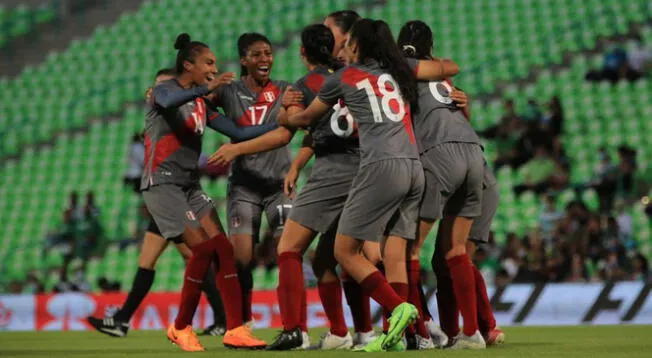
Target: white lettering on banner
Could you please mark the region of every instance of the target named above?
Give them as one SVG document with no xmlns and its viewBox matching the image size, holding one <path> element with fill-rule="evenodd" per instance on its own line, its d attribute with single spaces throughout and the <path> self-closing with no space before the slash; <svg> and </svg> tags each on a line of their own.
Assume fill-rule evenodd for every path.
<svg viewBox="0 0 652 358">
<path fill-rule="evenodd" d="M 85 321 L 86 317 L 94 313 L 96 308 L 96 304 L 94 300 L 86 294 L 78 293 L 64 293 L 52 297 L 47 303 L 47 310 L 49 314 L 55 318 L 43 326 L 43 330 L 86 330 Z"/>
<path fill-rule="evenodd" d="M 139 329 L 156 329 L 156 330 L 160 329 L 167 328 L 167 325 L 163 325 L 161 318 L 158 311 L 156 307 L 152 305 L 147 305 L 144 310 L 144 312 L 140 321 Z"/>
<path fill-rule="evenodd" d="M 0 331 L 30 331 L 36 329 L 36 319 L 35 314 L 36 308 L 35 296 L 31 295 L 21 295 L 1 296 L 0 294 Z"/>
<path fill-rule="evenodd" d="M 498 324 L 502 326 L 521 325 L 525 326 L 538 325 L 616 324 L 623 323 L 652 324 L 652 285 L 638 282 L 623 282 L 617 283 L 563 284 L 515 284 L 502 288 L 488 288 L 489 294 Z M 7 330 L 68 330 L 87 329 L 84 320 L 87 315 L 97 314 L 97 307 L 102 308 L 102 302 L 114 300 L 101 295 L 94 296 L 77 293 L 67 293 L 50 296 L 16 295 L 0 296 L 0 331 Z M 173 321 L 178 311 L 178 294 L 163 293 L 164 300 L 154 298 L 144 305 L 142 313 L 137 313 L 133 329 L 163 329 Z M 254 297 L 253 311 L 259 329 L 280 325 L 279 309 L 274 292 L 258 292 Z M 315 290 L 308 291 L 308 323 L 309 327 L 324 326 L 328 323 Z M 194 318 L 195 327 L 204 327 L 212 321 L 209 305 L 202 304 Z M 435 295 L 428 291 L 430 312 L 438 319 Z M 373 300 L 371 305 L 373 317 L 380 318 L 380 307 Z M 348 306 L 343 298 L 347 324 L 351 327 L 352 321 Z"/>
</svg>

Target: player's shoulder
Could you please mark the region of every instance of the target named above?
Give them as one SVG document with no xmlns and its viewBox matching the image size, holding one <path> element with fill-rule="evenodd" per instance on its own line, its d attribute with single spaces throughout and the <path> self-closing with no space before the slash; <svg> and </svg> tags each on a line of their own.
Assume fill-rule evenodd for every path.
<svg viewBox="0 0 652 358">
<path fill-rule="evenodd" d="M 295 83 L 295 87 L 302 89 L 307 89 L 314 93 L 318 93 L 322 86 L 329 76 L 333 75 L 335 71 L 322 67 L 318 67 L 307 73 Z"/>
<path fill-rule="evenodd" d="M 271 80 L 271 83 L 276 87 L 283 91 L 286 88 L 292 84 L 288 81 L 284 80 Z"/>
</svg>

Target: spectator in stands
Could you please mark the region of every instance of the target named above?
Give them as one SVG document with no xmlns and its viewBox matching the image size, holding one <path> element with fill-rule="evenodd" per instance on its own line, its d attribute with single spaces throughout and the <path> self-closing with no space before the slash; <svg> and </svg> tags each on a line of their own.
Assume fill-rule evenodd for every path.
<svg viewBox="0 0 652 358">
<path fill-rule="evenodd" d="M 631 215 L 625 210 L 625 204 L 624 200 L 620 199 L 615 201 L 614 210 L 617 216 L 616 219 L 619 229 L 619 236 L 627 248 L 629 249 L 634 247 L 633 236 L 633 219 Z"/>
<path fill-rule="evenodd" d="M 30 272 L 27 277 L 27 280 L 24 284 L 22 288 L 21 293 L 26 294 L 38 294 L 44 292 L 44 285 L 40 281 L 38 275 L 34 272 Z"/>
<path fill-rule="evenodd" d="M 554 196 L 549 194 L 549 195 L 544 196 L 543 203 L 543 208 L 540 214 L 539 221 L 539 227 L 541 231 L 542 238 L 545 240 L 550 240 L 554 235 L 556 231 L 558 225 L 564 215 L 563 212 L 556 210 L 555 200 Z"/>
<path fill-rule="evenodd" d="M 521 118 L 527 122 L 539 123 L 543 116 L 542 112 L 538 104 L 535 99 L 529 99 L 527 103 L 524 111 L 521 115 Z"/>
<path fill-rule="evenodd" d="M 82 220 L 79 222 L 76 235 L 75 234 L 76 239 L 74 247 L 74 256 L 82 259 L 85 264 L 100 246 L 103 235 L 103 229 L 100 220 L 100 212 L 94 201 L 94 194 L 91 192 L 87 192 L 86 203 L 84 207 Z"/>
<path fill-rule="evenodd" d="M 53 247 L 58 246 L 65 246 L 65 252 L 70 252 L 75 243 L 79 223 L 82 218 L 82 210 L 78 204 L 78 193 L 74 191 L 70 193 L 69 202 L 69 206 L 63 211 L 61 226 L 53 233 L 48 234 L 44 250 L 48 250 Z"/>
<path fill-rule="evenodd" d="M 629 67 L 627 75 L 628 80 L 635 81 L 643 77 L 648 73 L 650 68 L 652 65 L 652 49 L 646 45 L 640 35 L 636 35 L 634 39 L 635 40 L 633 48 L 629 52 L 627 57 L 628 61 L 628 67 Z"/>
<path fill-rule="evenodd" d="M 607 80 L 615 83 L 619 81 L 627 71 L 628 66 L 627 59 L 627 54 L 617 43 L 611 43 L 605 55 L 602 69 L 598 70 L 592 70 L 587 73 L 585 77 L 587 81 L 600 81 Z"/>
<path fill-rule="evenodd" d="M 141 133 L 133 133 L 132 140 L 130 146 L 128 158 L 128 169 L 124 177 L 124 182 L 126 186 L 132 189 L 135 193 L 140 193 L 140 185 L 142 172 L 144 167 L 145 149 Z"/>
<path fill-rule="evenodd" d="M 599 202 L 600 212 L 607 212 L 611 210 L 616 193 L 618 178 L 618 167 L 612 163 L 609 155 L 604 147 L 601 147 L 598 152 L 599 163 L 589 184 L 590 187 L 594 188 L 599 198 Z"/>
<path fill-rule="evenodd" d="M 516 112 L 513 100 L 509 99 L 504 102 L 505 110 L 505 114 L 500 119 L 498 124 L 488 128 L 480 133 L 483 137 L 490 139 L 498 139 L 505 140 L 512 136 L 517 138 L 521 130 L 521 119 Z"/>
<path fill-rule="evenodd" d="M 553 185 L 554 175 L 558 167 L 554 160 L 550 156 L 548 151 L 545 147 L 541 146 L 536 149 L 534 158 L 525 164 L 521 169 L 521 174 L 523 178 L 523 183 L 515 186 L 514 191 L 516 195 L 520 195 L 523 191 L 531 190 L 537 193 L 542 193 Z"/>
<path fill-rule="evenodd" d="M 633 255 L 632 262 L 632 271 L 629 278 L 630 280 L 647 282 L 650 276 L 649 265 L 647 258 L 639 252 L 637 252 Z"/>
<path fill-rule="evenodd" d="M 541 118 L 542 126 L 545 127 L 555 138 L 561 134 L 563 125 L 563 111 L 562 107 L 561 102 L 558 96 L 553 96 L 547 104 L 547 109 L 545 113 Z"/>
<path fill-rule="evenodd" d="M 134 231 L 132 236 L 124 239 L 119 242 L 119 246 L 121 250 L 130 245 L 140 245 L 149 226 L 152 219 L 150 214 L 145 204 L 141 203 L 136 220 Z"/>
<path fill-rule="evenodd" d="M 634 179 L 637 166 L 636 156 L 637 154 L 636 150 L 626 145 L 622 145 L 618 147 L 619 165 L 619 191 L 625 196 L 626 196 L 632 193 L 634 188 Z"/>
</svg>

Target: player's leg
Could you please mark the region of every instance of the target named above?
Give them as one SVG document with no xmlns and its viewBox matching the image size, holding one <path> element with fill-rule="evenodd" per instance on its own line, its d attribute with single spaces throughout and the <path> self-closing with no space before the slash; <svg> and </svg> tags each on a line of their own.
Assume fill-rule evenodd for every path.
<svg viewBox="0 0 652 358">
<path fill-rule="evenodd" d="M 150 290 L 154 280 L 155 274 L 155 265 L 158 259 L 167 246 L 168 242 L 161 236 L 157 226 L 152 219 L 149 227 L 144 236 L 139 259 L 139 267 L 134 278 L 131 289 L 122 307 L 117 311 L 113 317 L 106 317 L 102 319 L 91 317 L 86 318 L 90 325 L 100 332 L 115 337 L 126 337 L 129 327 L 129 322 L 135 312 Z"/>
<path fill-rule="evenodd" d="M 302 264 L 303 254 L 316 235 L 314 231 L 291 219 L 284 222 L 284 226 L 277 249 L 278 255 L 279 281 L 277 291 L 279 306 L 283 324 L 283 332 L 268 346 L 267 350 L 287 350 L 302 347 L 304 343 L 305 322 L 306 310 L 305 298 L 306 292 Z M 279 220 L 272 215 L 271 220 Z M 268 221 L 271 215 L 268 211 Z"/>
<path fill-rule="evenodd" d="M 202 289 L 209 303 L 213 312 L 213 323 L 206 328 L 200 335 L 207 335 L 212 336 L 223 335 L 226 331 L 226 318 L 224 313 L 224 309 L 221 297 L 216 285 L 215 279 L 214 270 L 209 269 L 206 274 L 203 284 Z M 192 252 L 188 246 L 182 241 L 174 242 L 178 252 L 186 262 L 192 254 Z"/>
<path fill-rule="evenodd" d="M 319 294 L 324 310 L 329 321 L 330 329 L 323 337 L 320 342 L 319 347 L 324 350 L 343 349 L 350 349 L 353 345 L 353 338 L 349 333 L 347 328 L 342 305 L 342 286 L 339 278 L 336 272 L 337 262 L 334 255 L 334 246 L 336 231 L 336 225 L 333 225 L 328 231 L 320 236 L 319 242 L 315 252 L 315 257 L 313 261 L 313 269 L 318 281 L 318 288 Z"/>
<path fill-rule="evenodd" d="M 482 195 L 482 206 L 481 215 L 474 220 L 467 244 L 467 252 L 471 258 L 473 258 L 478 245 L 489 242 L 491 223 L 497 210 L 499 199 L 499 195 L 494 177 L 489 168 L 485 167 L 484 179 Z M 497 327 L 495 318 L 493 314 L 484 279 L 478 268 L 474 265 L 474 271 L 478 304 L 478 322 L 480 330 L 488 346 L 503 343 L 505 339 L 505 335 L 503 331 Z"/>
<path fill-rule="evenodd" d="M 251 189 L 242 186 L 234 185 L 230 185 L 228 199 L 229 227 L 229 234 L 233 246 L 236 262 L 241 290 L 242 302 L 242 319 L 246 322 L 252 322 L 251 309 L 251 297 L 253 286 L 253 267 L 254 247 L 257 242 L 260 228 L 260 223 L 263 207 L 263 198 Z"/>
<path fill-rule="evenodd" d="M 449 270 L 453 285 L 453 291 L 464 322 L 463 329 L 463 334 L 459 336 L 452 348 L 457 349 L 480 349 L 486 347 L 485 342 L 478 329 L 477 314 L 477 300 L 475 280 L 473 265 L 466 251 L 466 244 L 474 218 L 481 214 L 482 188 L 484 168 L 481 148 L 476 145 L 451 143 L 442 145 L 442 154 L 451 160 L 450 166 L 456 163 L 458 168 L 464 167 L 466 174 L 463 181 L 447 202 L 444 209 L 445 221 L 451 225 L 443 225 L 442 236 L 444 240 L 451 243 L 450 249 L 445 253 L 446 264 Z"/>
<path fill-rule="evenodd" d="M 211 200 L 200 188 L 196 187 L 189 192 L 188 197 L 190 205 L 200 218 L 201 227 L 214 244 L 215 249 L 213 258 L 215 259 L 216 279 L 226 315 L 226 323 L 227 329 L 223 341 L 224 345 L 234 348 L 264 348 L 265 342 L 254 337 L 251 332 L 251 327 L 243 324 L 242 313 L 243 299 L 238 293 L 241 292 L 238 279 L 234 249 L 227 237 Z"/>
<path fill-rule="evenodd" d="M 407 239 L 414 239 L 418 203 L 423 189 L 423 177 L 421 165 L 417 161 L 403 160 L 380 161 L 360 168 L 353 184 L 339 223 L 335 246 L 335 253 L 338 263 L 362 286 L 363 290 L 378 302 L 386 312 L 392 312 L 387 333 L 366 347 L 366 351 L 376 351 L 394 347 L 401 339 L 402 333 L 418 314 L 415 307 L 407 303 L 407 282 L 406 261 Z M 389 235 L 384 243 L 383 254 L 387 279 L 361 253 L 362 241 L 379 241 L 385 234 Z M 402 210 L 407 203 L 414 206 L 414 213 Z M 392 188 L 387 188 L 387 178 L 392 178 Z M 411 233 L 408 227 L 399 224 L 408 224 L 413 220 Z"/>
<path fill-rule="evenodd" d="M 371 314 L 370 299 L 369 295 L 364 293 L 359 283 L 353 279 L 342 269 L 342 284 L 348 305 L 349 305 L 354 323 L 354 345 L 359 346 L 364 346 L 374 341 L 377 337 L 373 330 Z M 380 244 L 377 242 L 365 241 L 362 248 L 363 254 L 373 265 L 378 266 L 382 261 L 380 250 Z"/>
</svg>

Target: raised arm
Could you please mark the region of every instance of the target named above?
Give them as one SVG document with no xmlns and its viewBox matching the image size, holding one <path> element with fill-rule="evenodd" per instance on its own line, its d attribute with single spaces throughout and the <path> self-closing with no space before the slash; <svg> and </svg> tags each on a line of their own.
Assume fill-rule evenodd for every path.
<svg viewBox="0 0 652 358">
<path fill-rule="evenodd" d="M 418 60 L 418 62 L 415 70 L 415 74 L 418 80 L 427 81 L 431 81 L 442 80 L 449 77 L 452 77 L 459 73 L 459 68 L 457 64 L 451 60 L 436 58 L 432 60 Z"/>
<path fill-rule="evenodd" d="M 187 89 L 182 89 L 172 88 L 166 84 L 160 84 L 153 88 L 152 95 L 155 105 L 165 109 L 178 107 L 196 98 L 209 93 L 208 86 L 200 86 Z"/>
<path fill-rule="evenodd" d="M 298 111 L 293 114 L 282 114 L 279 118 L 279 123 L 283 126 L 290 128 L 306 128 L 321 118 L 327 113 L 331 106 L 324 102 L 317 96 L 304 111 Z"/>
</svg>

